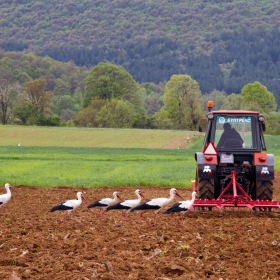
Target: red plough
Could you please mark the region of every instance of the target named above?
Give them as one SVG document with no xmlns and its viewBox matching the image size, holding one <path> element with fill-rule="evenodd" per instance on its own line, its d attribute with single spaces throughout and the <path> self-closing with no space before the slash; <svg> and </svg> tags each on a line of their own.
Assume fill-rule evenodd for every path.
<svg viewBox="0 0 280 280">
<path fill-rule="evenodd" d="M 273 208 L 280 208 L 279 202 L 274 200 L 253 200 L 243 189 L 236 181 L 236 171 L 231 171 L 232 177 L 230 182 L 222 192 L 218 198 L 213 200 L 206 200 L 198 199 L 194 201 L 192 208 L 210 208 L 217 207 L 220 211 L 227 207 L 243 208 L 247 207 L 251 210 L 270 210 Z M 195 181 L 192 181 L 192 187 L 195 191 Z M 232 190 L 232 194 L 226 194 L 231 188 Z M 238 190 L 240 191 L 238 195 Z"/>
</svg>

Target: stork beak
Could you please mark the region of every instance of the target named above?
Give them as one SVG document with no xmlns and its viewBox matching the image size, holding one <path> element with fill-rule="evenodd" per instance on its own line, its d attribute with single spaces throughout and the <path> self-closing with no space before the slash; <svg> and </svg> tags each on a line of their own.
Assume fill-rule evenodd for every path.
<svg viewBox="0 0 280 280">
<path fill-rule="evenodd" d="M 82 194 L 82 199 L 88 202 L 88 201 Z"/>
<path fill-rule="evenodd" d="M 178 196 L 184 200 L 184 199 L 177 190 L 176 195 Z"/>
<path fill-rule="evenodd" d="M 121 201 L 123 201 L 118 194 L 117 195 L 118 199 Z"/>
</svg>

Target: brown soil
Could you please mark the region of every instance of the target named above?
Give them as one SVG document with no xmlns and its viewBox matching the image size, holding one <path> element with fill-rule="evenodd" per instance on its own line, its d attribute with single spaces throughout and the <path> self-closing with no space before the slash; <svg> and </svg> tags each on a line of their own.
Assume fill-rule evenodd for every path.
<svg viewBox="0 0 280 280">
<path fill-rule="evenodd" d="M 140 279 L 176 280 L 199 279 L 266 279 L 280 279 L 280 232 L 279 228 L 280 214 L 276 211 L 251 213 L 247 210 L 226 210 L 221 218 L 218 211 L 206 212 L 193 211 L 185 220 L 185 228 L 175 224 L 175 220 L 172 216 L 159 213 L 156 230 L 148 227 L 138 213 L 129 213 L 130 222 L 120 223 L 121 212 L 115 211 L 106 212 L 103 219 L 97 218 L 98 209 L 90 211 L 85 207 L 96 199 L 111 196 L 113 191 L 118 190 L 123 200 L 134 198 L 135 188 L 128 187 L 91 189 L 64 187 L 45 189 L 34 187 L 19 186 L 12 190 L 12 198 L 6 206 L 0 209 L 1 220 L 0 239 L 0 279 L 66 279 L 105 279 L 109 280 Z M 82 222 L 82 226 L 70 220 L 63 221 L 64 212 L 58 211 L 50 214 L 49 209 L 63 200 L 76 198 L 76 191 L 82 191 L 90 202 L 84 203 L 73 212 L 74 217 Z M 147 198 L 166 197 L 170 194 L 168 188 L 140 188 Z M 280 200 L 279 175 L 278 171 L 274 185 L 274 198 Z M 191 189 L 177 188 L 184 197 L 190 197 Z M 153 218 L 153 213 L 149 212 L 146 217 Z"/>
</svg>

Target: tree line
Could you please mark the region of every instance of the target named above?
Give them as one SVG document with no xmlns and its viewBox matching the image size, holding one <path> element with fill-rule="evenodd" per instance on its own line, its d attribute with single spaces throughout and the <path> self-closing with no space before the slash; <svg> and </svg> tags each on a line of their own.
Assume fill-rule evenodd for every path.
<svg viewBox="0 0 280 280">
<path fill-rule="evenodd" d="M 224 91 L 228 94 L 241 92 L 243 85 L 258 80 L 272 92 L 274 93 L 278 104 L 280 101 L 280 82 L 278 78 L 280 74 L 280 51 L 279 47 L 280 39 L 280 31 L 275 29 L 269 32 L 262 30 L 251 32 L 245 30 L 238 32 L 223 32 L 219 38 L 213 37 L 208 37 L 208 42 L 216 42 L 216 46 L 212 52 L 208 55 L 191 50 L 191 47 L 183 46 L 168 38 L 152 38 L 145 42 L 131 43 L 126 43 L 88 48 L 80 48 L 72 47 L 53 49 L 42 52 L 42 55 L 48 55 L 53 58 L 60 61 L 68 61 L 73 60 L 76 65 L 91 68 L 101 62 L 107 61 L 124 67 L 133 77 L 138 83 L 152 82 L 156 84 L 168 81 L 173 74 L 179 74 L 188 73 L 200 84 L 200 88 L 203 94 L 207 94 L 214 90 Z"/>
<path fill-rule="evenodd" d="M 202 94 L 199 83 L 189 74 L 180 74 L 172 75 L 166 83 L 159 84 L 149 83 L 139 84 L 133 78 L 123 67 L 109 63 L 101 63 L 89 70 L 79 68 L 72 63 L 61 63 L 46 57 L 38 57 L 33 54 L 9 53 L 2 52 L 0 62 L 0 114 L 2 124 L 43 125 L 53 126 L 72 125 L 83 127 L 145 128 L 162 129 L 178 129 L 197 130 L 200 118 L 205 118 L 207 109 L 206 104 L 209 99 L 214 100 L 215 109 L 256 110 L 267 115 L 270 121 L 268 128 L 269 133 L 280 133 L 279 122 L 279 115 L 276 110 L 277 104 L 275 97 L 267 88 L 258 81 L 244 85 L 240 93 L 227 95 L 224 91 L 215 90 L 208 94 Z"/>
<path fill-rule="evenodd" d="M 144 1 L 125 1 L 108 0 L 100 1 L 78 0 L 74 2 L 70 0 L 49 0 L 39 1 L 16 0 L 0 3 L 0 12 L 2 18 L 0 22 L 1 31 L 0 42 L 0 48 L 6 51 L 23 51 L 27 53 L 31 51 L 43 57 L 47 55 L 56 60 L 64 62 L 73 61 L 77 66 L 89 69 L 105 61 L 124 67 L 139 84 L 148 83 L 158 84 L 167 82 L 171 76 L 186 73 L 199 83 L 202 94 L 208 94 L 214 90 L 222 91 L 227 94 L 240 93 L 244 85 L 258 80 L 274 94 L 279 105 L 279 30 L 278 26 L 279 10 L 279 1 L 256 1 L 252 0 L 230 1 L 181 0 L 177 1 L 160 0 Z M 68 88 L 63 78 L 58 88 Z M 50 81 L 47 82 L 48 89 L 53 90 Z M 18 74 L 19 79 L 24 79 L 23 74 Z M 35 74 L 40 78 L 40 71 Z"/>
</svg>

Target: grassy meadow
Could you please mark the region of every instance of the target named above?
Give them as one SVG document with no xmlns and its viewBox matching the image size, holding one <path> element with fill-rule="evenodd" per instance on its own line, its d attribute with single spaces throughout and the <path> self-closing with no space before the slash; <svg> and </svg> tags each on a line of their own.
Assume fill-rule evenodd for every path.
<svg viewBox="0 0 280 280">
<path fill-rule="evenodd" d="M 191 139 L 187 139 L 201 134 L 197 132 L 170 130 L 129 129 L 87 128 L 65 127 L 49 127 L 27 126 L 6 126 L 0 125 L 0 131 L 1 135 L 0 142 L 0 146 L 16 146 L 20 143 L 21 146 L 34 146 L 79 147 L 94 147 L 117 148 L 160 148 L 158 149 L 185 147 Z"/>
<path fill-rule="evenodd" d="M 162 130 L 104 129 L 74 128 L 7 126 L 0 126 L 1 137 L 0 142 L 0 185 L 4 185 L 7 181 L 13 185 L 23 185 L 48 187 L 55 186 L 84 186 L 89 187 L 114 186 L 190 186 L 195 176 L 195 167 L 194 152 L 201 149 L 201 134 L 197 132 Z"/>
<path fill-rule="evenodd" d="M 202 150 L 203 135 L 197 132 L 165 130 L 111 129 L 69 128 L 7 126 L 0 126 L 0 186 L 8 182 L 13 185 L 23 185 L 49 187 L 56 186 L 83 186 L 87 187 L 116 186 L 164 186 L 187 187 L 191 186 L 191 180 L 195 179 L 196 163 L 194 157 L 194 152 Z M 280 169 L 279 161 L 280 153 L 280 136 L 266 136 L 267 152 L 275 154 L 275 169 Z"/>
</svg>

